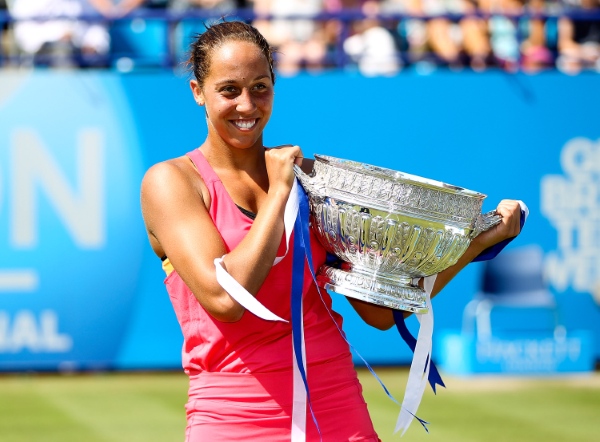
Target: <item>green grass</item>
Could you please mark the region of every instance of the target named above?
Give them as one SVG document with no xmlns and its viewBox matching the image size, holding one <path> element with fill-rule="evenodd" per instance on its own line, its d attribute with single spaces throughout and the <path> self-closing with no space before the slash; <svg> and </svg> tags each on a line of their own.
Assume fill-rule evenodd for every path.
<svg viewBox="0 0 600 442">
<path fill-rule="evenodd" d="M 503 442 L 508 441 L 583 442 L 600 440 L 600 374 L 572 378 L 522 378 L 482 377 L 467 379 L 444 377 L 448 388 L 439 390 L 436 396 L 428 389 L 417 414 L 431 423 L 428 435 L 415 420 L 403 438 L 392 432 L 400 408 L 391 401 L 373 376 L 365 370 L 359 370 L 365 396 L 378 433 L 383 441 Z M 108 374 L 51 375 L 0 375 L 0 442 L 137 442 L 183 441 L 185 422 L 184 404 L 186 399 L 187 379 L 182 373 L 112 373 Z M 402 399 L 407 377 L 407 369 L 380 369 L 376 371 L 396 399 Z"/>
<path fill-rule="evenodd" d="M 121 374 L 56 376 L 52 375 L 32 375 L 0 377 L 0 441 L 5 442 L 92 442 L 183 441 L 185 425 L 185 412 L 183 406 L 186 400 L 187 380 L 184 374 L 147 373 L 141 374 Z"/>
<path fill-rule="evenodd" d="M 407 441 L 450 442 L 527 442 L 537 441 L 550 442 L 583 442 L 600 440 L 600 373 L 587 376 L 542 378 L 491 377 L 457 378 L 444 376 L 447 388 L 439 388 L 435 396 L 428 386 L 417 415 L 430 423 L 428 435 L 415 419 L 402 439 Z M 385 394 L 377 391 L 378 383 L 371 375 L 364 375 L 360 377 L 365 390 L 365 396 L 378 433 L 383 442 L 400 440 L 400 434 L 392 434 L 399 410 Z M 401 401 L 406 383 L 407 371 L 378 369 L 377 373 L 394 396 Z"/>
</svg>

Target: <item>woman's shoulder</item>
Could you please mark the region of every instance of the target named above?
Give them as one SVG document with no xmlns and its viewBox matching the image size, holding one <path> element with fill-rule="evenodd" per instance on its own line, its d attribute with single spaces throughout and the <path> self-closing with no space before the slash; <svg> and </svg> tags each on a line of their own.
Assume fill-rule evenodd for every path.
<svg viewBox="0 0 600 442">
<path fill-rule="evenodd" d="M 156 163 L 147 170 L 142 180 L 141 187 L 141 199 L 142 211 L 146 218 L 153 214 L 177 213 L 182 208 L 197 207 L 198 202 L 208 210 L 211 200 L 210 194 L 202 178 L 196 171 L 188 156 L 183 156 Z"/>
<path fill-rule="evenodd" d="M 168 178 L 176 180 L 184 178 L 190 178 L 196 175 L 193 163 L 187 155 L 182 155 L 182 156 L 162 161 L 151 166 L 144 175 L 144 181 L 163 181 L 163 179 Z"/>
<path fill-rule="evenodd" d="M 175 184 L 183 180 L 188 180 L 193 170 L 189 161 L 186 156 L 179 157 L 162 161 L 151 166 L 145 173 L 142 181 L 143 185 L 158 185 L 162 186 L 166 185 Z"/>
<path fill-rule="evenodd" d="M 190 191 L 204 195 L 206 186 L 187 155 L 185 155 L 153 164 L 146 172 L 142 180 L 142 193 L 146 192 L 151 193 L 160 198 L 160 195 L 170 195 L 186 193 Z"/>
</svg>

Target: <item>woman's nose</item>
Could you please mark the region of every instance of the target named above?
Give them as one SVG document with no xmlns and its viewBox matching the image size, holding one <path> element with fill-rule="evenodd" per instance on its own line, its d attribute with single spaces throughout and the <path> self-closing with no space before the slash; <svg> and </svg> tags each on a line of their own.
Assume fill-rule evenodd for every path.
<svg viewBox="0 0 600 442">
<path fill-rule="evenodd" d="M 255 105 L 252 95 L 249 90 L 243 90 L 238 97 L 236 109 L 239 112 L 246 112 L 254 110 L 256 106 Z"/>
</svg>

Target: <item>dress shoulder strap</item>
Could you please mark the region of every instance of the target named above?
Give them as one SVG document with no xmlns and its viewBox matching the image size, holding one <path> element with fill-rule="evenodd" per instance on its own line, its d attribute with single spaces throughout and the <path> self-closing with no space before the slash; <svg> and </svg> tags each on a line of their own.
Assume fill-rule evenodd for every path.
<svg viewBox="0 0 600 442">
<path fill-rule="evenodd" d="M 195 166 L 205 183 L 212 182 L 221 181 L 217 175 L 214 170 L 208 162 L 205 157 L 199 149 L 194 149 L 194 150 L 186 154 L 191 160 Z"/>
</svg>

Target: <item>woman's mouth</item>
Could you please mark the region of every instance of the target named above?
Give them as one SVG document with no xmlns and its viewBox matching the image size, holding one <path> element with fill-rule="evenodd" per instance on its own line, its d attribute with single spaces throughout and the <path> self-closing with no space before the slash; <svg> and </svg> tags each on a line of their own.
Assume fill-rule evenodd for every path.
<svg viewBox="0 0 600 442">
<path fill-rule="evenodd" d="M 239 119 L 235 120 L 232 120 L 233 124 L 238 128 L 243 130 L 247 130 L 250 129 L 255 126 L 258 120 L 259 119 Z"/>
</svg>

